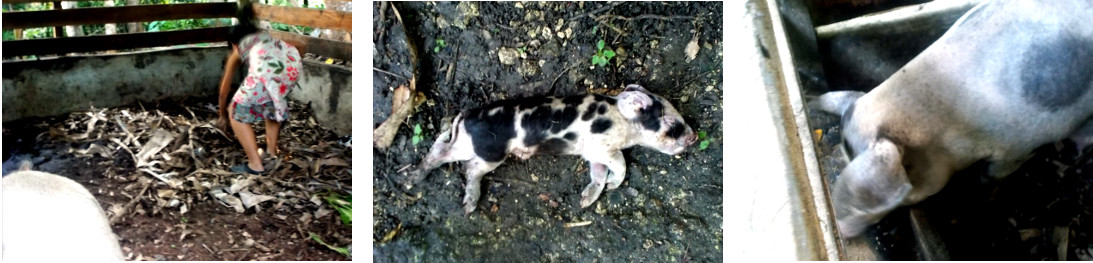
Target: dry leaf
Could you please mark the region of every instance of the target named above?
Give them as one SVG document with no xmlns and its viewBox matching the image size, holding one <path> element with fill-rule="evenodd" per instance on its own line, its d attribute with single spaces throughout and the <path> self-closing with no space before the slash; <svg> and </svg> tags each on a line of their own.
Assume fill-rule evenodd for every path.
<svg viewBox="0 0 1093 263">
<path fill-rule="evenodd" d="M 266 195 L 259 195 L 251 193 L 248 190 L 239 192 L 240 199 L 242 203 L 245 208 L 249 208 L 257 205 L 263 202 L 276 199 L 275 197 Z"/>
<path fill-rule="evenodd" d="M 699 38 L 697 33 L 692 40 L 688 43 L 685 49 L 686 57 L 686 61 L 689 62 L 695 59 L 699 50 L 698 40 Z"/>
<path fill-rule="evenodd" d="M 375 147 L 381 149 L 385 149 L 390 146 L 397 132 L 398 128 L 402 124 L 404 120 L 412 111 L 412 107 L 411 96 L 412 90 L 404 86 L 400 86 L 393 92 L 392 105 L 392 111 L 388 118 L 377 128 L 374 131 L 374 139 Z M 415 80 L 411 80 L 412 84 Z"/>
</svg>

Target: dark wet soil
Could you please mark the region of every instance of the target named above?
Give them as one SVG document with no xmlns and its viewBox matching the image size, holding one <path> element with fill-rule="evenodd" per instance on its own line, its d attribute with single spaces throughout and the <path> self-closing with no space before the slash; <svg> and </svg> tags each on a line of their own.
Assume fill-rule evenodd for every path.
<svg viewBox="0 0 1093 263">
<path fill-rule="evenodd" d="M 159 183 L 149 175 L 136 171 L 132 157 L 122 149 L 116 149 L 112 157 L 94 156 L 80 157 L 68 152 L 75 149 L 85 149 L 93 143 L 115 149 L 114 145 L 105 139 L 72 144 L 49 130 L 67 123 L 81 122 L 87 119 L 86 113 L 79 112 L 57 117 L 29 119 L 5 123 L 3 129 L 5 172 L 18 165 L 19 159 L 30 159 L 34 165 L 33 169 L 69 177 L 85 186 L 96 198 L 109 215 L 110 207 L 129 203 L 135 197 L 141 197 L 134 209 L 112 227 L 128 260 L 189 260 L 210 261 L 233 260 L 307 260 L 341 261 L 350 259 L 309 239 L 309 233 L 317 233 L 325 242 L 344 247 L 352 242 L 352 231 L 349 226 L 342 224 L 336 213 L 311 220 L 301 221 L 297 219 L 314 211 L 318 206 L 307 203 L 287 203 L 267 202 L 260 204 L 261 210 L 249 209 L 244 213 L 240 213 L 198 193 L 188 207 L 189 211 L 181 214 L 179 208 L 164 207 L 165 199 L 156 197 L 160 191 L 172 191 L 171 187 Z M 325 129 L 304 131 L 310 110 L 291 103 L 291 121 L 283 127 L 282 134 L 315 134 L 314 138 L 307 138 L 302 141 L 339 141 L 338 137 L 331 131 Z M 231 163 L 211 168 L 224 170 L 245 158 L 237 142 L 225 140 L 219 133 L 196 133 L 211 144 L 207 146 L 209 151 L 223 152 L 234 159 L 224 160 Z M 163 102 L 157 105 L 130 106 L 112 110 L 124 109 L 138 116 L 142 111 L 160 110 L 169 115 L 190 115 L 181 105 L 210 104 L 215 98 L 205 98 L 179 102 Z M 282 151 L 295 152 L 300 157 L 313 154 L 304 149 L 310 146 L 302 144 L 300 139 L 282 137 Z M 206 121 L 215 120 L 216 112 L 199 107 L 190 107 L 198 117 Z M 308 185 L 308 177 L 277 177 L 277 179 Z M 349 175 L 345 174 L 344 178 L 321 178 L 321 180 L 340 181 L 351 186 Z M 153 181 L 144 195 L 140 195 L 144 181 Z M 100 131 L 114 124 L 112 120 L 107 123 L 100 122 Z M 173 150 L 178 145 L 172 144 L 164 149 Z M 255 128 L 258 135 L 264 134 L 261 128 Z"/>
<path fill-rule="evenodd" d="M 659 3 L 474 2 L 394 2 L 406 27 L 405 31 L 392 9 L 380 3 L 374 3 L 376 48 L 373 66 L 392 74 L 374 71 L 374 128 L 390 115 L 391 91 L 412 75 L 404 31 L 419 48 L 418 88 L 427 100 L 404 122 L 389 151 L 374 150 L 373 259 L 377 262 L 455 262 L 478 261 L 624 262 L 641 261 L 670 262 L 719 262 L 722 258 L 722 117 L 721 2 Z M 605 192 L 595 204 L 583 210 L 579 206 L 580 192 L 589 181 L 587 163 L 578 156 L 539 155 L 525 161 L 511 159 L 485 177 L 477 211 L 465 216 L 462 209 L 464 179 L 460 163 L 441 166 L 410 191 L 402 187 L 405 176 L 397 171 L 422 159 L 439 132 L 442 118 L 494 101 L 541 95 L 616 94 L 627 84 L 639 84 L 671 101 L 694 130 L 707 132 L 710 143 L 706 150 L 693 149 L 675 157 L 649 149 L 638 147 L 623 151 L 628 165 L 627 179 L 617 190 Z M 618 53 L 607 67 L 590 68 L 596 41 L 601 40 Z M 699 50 L 694 61 L 686 61 L 684 48 L 697 35 Z M 512 65 L 503 64 L 497 55 L 505 49 L 521 54 Z M 416 145 L 411 141 L 413 125 L 420 125 L 424 139 Z M 441 38 L 447 45 L 433 52 Z"/>
</svg>

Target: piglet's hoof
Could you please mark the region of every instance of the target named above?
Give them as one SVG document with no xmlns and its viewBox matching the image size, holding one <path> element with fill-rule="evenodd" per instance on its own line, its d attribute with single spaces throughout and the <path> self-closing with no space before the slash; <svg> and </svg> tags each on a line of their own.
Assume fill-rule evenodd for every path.
<svg viewBox="0 0 1093 263">
<path fill-rule="evenodd" d="M 464 207 L 465 215 L 469 215 L 471 213 L 476 209 L 476 205 L 473 203 L 464 203 Z"/>
<path fill-rule="evenodd" d="M 589 197 L 585 196 L 582 196 L 582 198 L 580 202 L 581 208 L 585 208 L 591 205 L 596 199 L 594 198 Z"/>
</svg>

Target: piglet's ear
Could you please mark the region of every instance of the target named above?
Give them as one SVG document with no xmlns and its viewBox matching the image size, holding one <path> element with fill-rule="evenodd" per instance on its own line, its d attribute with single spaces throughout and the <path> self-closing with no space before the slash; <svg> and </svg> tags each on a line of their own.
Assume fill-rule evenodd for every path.
<svg viewBox="0 0 1093 263">
<path fill-rule="evenodd" d="M 867 150 L 853 159 L 843 170 L 837 179 L 832 193 L 838 226 L 843 236 L 850 237 L 857 236 L 869 226 L 900 205 L 912 188 L 901 161 L 902 156 L 900 147 L 889 140 L 881 138 L 871 144 Z"/>
<path fill-rule="evenodd" d="M 648 92 L 642 86 L 635 84 L 630 84 L 625 87 L 624 92 L 629 91 L 635 91 Z"/>
<path fill-rule="evenodd" d="M 640 116 L 641 110 L 652 104 L 652 98 L 643 92 L 639 91 L 624 91 L 617 96 L 618 100 L 618 107 L 623 116 L 629 120 L 633 120 Z"/>
</svg>

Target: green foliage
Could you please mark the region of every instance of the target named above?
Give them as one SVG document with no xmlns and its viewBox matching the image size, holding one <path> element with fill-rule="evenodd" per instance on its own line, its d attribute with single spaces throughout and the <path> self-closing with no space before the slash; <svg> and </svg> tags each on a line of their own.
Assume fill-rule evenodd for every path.
<svg viewBox="0 0 1093 263">
<path fill-rule="evenodd" d="M 706 137 L 707 133 L 703 131 L 699 131 L 701 132 L 698 132 L 698 139 L 702 140 L 699 145 L 699 149 L 701 150 L 705 150 L 709 146 L 710 142 Z"/>
<path fill-rule="evenodd" d="M 344 248 L 340 247 L 333 246 L 326 243 L 317 235 L 309 232 L 310 236 L 311 239 L 329 248 L 330 249 L 335 251 L 348 257 L 351 257 L 351 254 L 349 253 L 348 246 Z"/>
<path fill-rule="evenodd" d="M 3 35 L 2 40 L 5 41 L 13 40 L 15 39 L 14 30 L 3 30 Z"/>
<path fill-rule="evenodd" d="M 352 224 L 352 197 L 348 195 L 343 195 L 331 192 L 322 198 L 327 202 L 327 204 L 333 207 L 338 211 L 343 223 L 348 226 Z"/>
<path fill-rule="evenodd" d="M 299 33 L 306 34 L 312 32 L 314 29 L 310 27 L 302 26 L 297 26 L 291 25 L 275 22 L 270 23 L 272 29 L 283 31 L 295 33 Z M 295 28 L 295 30 L 292 29 Z"/>
<path fill-rule="evenodd" d="M 28 28 L 23 30 L 24 38 L 22 39 L 35 39 L 48 38 L 52 38 L 54 30 L 52 27 L 44 27 L 40 28 Z"/>
<path fill-rule="evenodd" d="M 179 20 L 172 20 L 156 21 L 145 23 L 146 31 L 152 32 L 193 29 L 213 27 L 214 23 L 214 19 L 183 19 Z"/>
<path fill-rule="evenodd" d="M 412 144 L 415 145 L 419 144 L 423 139 L 422 130 L 420 126 L 420 124 L 416 124 L 413 129 L 414 134 L 412 138 Z"/>
<path fill-rule="evenodd" d="M 439 53 L 440 50 L 446 48 L 447 45 L 446 44 L 444 40 L 445 39 L 439 38 L 435 39 L 436 45 L 434 48 L 434 53 Z"/>
<path fill-rule="evenodd" d="M 526 52 L 527 47 L 526 46 L 518 48 L 518 51 L 522 54 Z"/>
<path fill-rule="evenodd" d="M 605 43 L 602 39 L 597 42 L 597 50 L 596 54 L 592 58 L 592 64 L 602 67 L 606 65 L 610 59 L 616 55 L 614 51 L 609 48 L 604 50 Z"/>
</svg>

